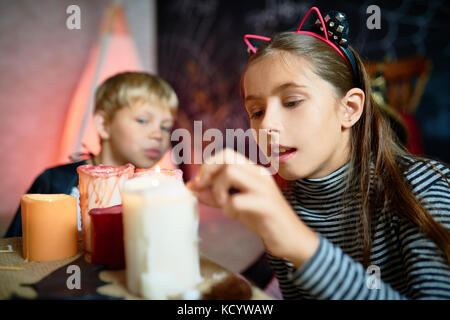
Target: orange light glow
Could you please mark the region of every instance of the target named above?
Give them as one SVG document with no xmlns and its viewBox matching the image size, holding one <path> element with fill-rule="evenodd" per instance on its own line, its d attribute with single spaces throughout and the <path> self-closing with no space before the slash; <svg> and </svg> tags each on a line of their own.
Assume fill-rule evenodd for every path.
<svg viewBox="0 0 450 320">
<path fill-rule="evenodd" d="M 109 77 L 117 73 L 127 71 L 141 70 L 142 68 L 133 40 L 128 29 L 124 9 L 122 4 L 113 2 L 107 9 L 104 15 L 100 31 L 100 37 L 97 45 L 93 47 L 87 64 L 83 72 L 80 80 L 68 109 L 67 116 L 60 144 L 59 157 L 58 155 L 57 164 L 69 163 L 69 155 L 78 152 L 84 152 L 89 151 L 97 155 L 100 151 L 100 142 L 93 119 L 94 106 L 93 101 L 95 90 L 99 84 Z M 87 150 L 82 147 L 83 143 L 86 146 Z"/>
</svg>

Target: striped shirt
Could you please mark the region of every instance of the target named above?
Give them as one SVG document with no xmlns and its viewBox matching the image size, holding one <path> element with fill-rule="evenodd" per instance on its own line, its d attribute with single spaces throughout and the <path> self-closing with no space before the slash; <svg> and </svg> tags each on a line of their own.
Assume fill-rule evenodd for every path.
<svg viewBox="0 0 450 320">
<path fill-rule="evenodd" d="M 281 291 L 284 299 L 450 299 L 450 267 L 439 247 L 413 224 L 388 212 L 382 213 L 375 223 L 371 252 L 371 265 L 365 270 L 362 264 L 363 259 L 359 231 L 359 221 L 360 195 L 353 191 L 355 201 L 345 206 L 341 205 L 346 182 L 347 164 L 322 179 L 301 179 L 289 182 L 288 186 L 283 189 L 283 194 L 302 221 L 319 234 L 319 246 L 313 256 L 303 265 L 296 270 L 290 262 L 269 255 L 269 261 L 277 276 Z M 428 164 L 407 158 L 412 164 L 404 174 L 413 188 L 414 192 L 435 219 L 450 230 L 450 188 L 446 180 Z M 444 164 L 434 161 L 429 161 L 433 163 L 450 181 L 450 169 Z"/>
</svg>

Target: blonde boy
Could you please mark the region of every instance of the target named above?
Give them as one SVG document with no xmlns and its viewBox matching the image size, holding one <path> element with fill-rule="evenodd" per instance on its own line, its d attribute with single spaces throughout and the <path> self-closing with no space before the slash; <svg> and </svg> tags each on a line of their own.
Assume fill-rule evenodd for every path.
<svg viewBox="0 0 450 320">
<path fill-rule="evenodd" d="M 99 154 L 88 159 L 47 169 L 38 177 L 26 193 L 41 193 L 45 194 L 58 193 L 77 195 L 78 177 L 76 167 L 85 164 L 118 166 L 130 163 L 139 168 L 148 168 L 154 165 L 170 147 L 170 136 L 178 106 L 178 98 L 171 86 L 165 81 L 157 76 L 142 72 L 125 72 L 114 75 L 102 83 L 96 90 L 94 118 L 101 142 L 101 150 Z M 5 236 L 6 237 L 18 237 L 22 235 L 21 211 L 20 205 Z"/>
<path fill-rule="evenodd" d="M 178 99 L 172 87 L 164 80 L 156 76 L 145 73 L 131 72 L 126 72 L 114 76 L 106 80 L 96 91 L 94 120 L 101 140 L 101 153 L 91 159 L 92 164 L 119 165 L 130 163 L 139 168 L 147 168 L 154 165 L 170 147 L 170 137 L 178 105 Z"/>
</svg>

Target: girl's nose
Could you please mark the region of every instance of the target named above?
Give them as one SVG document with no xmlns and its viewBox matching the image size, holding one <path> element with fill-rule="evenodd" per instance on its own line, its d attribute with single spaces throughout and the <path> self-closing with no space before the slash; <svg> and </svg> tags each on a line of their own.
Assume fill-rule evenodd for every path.
<svg viewBox="0 0 450 320">
<path fill-rule="evenodd" d="M 281 125 L 281 117 L 279 108 L 276 107 L 278 106 L 272 105 L 267 105 L 265 112 L 264 110 L 263 120 L 262 118 L 260 129 L 267 130 L 268 134 L 271 134 L 280 133 Z"/>
</svg>

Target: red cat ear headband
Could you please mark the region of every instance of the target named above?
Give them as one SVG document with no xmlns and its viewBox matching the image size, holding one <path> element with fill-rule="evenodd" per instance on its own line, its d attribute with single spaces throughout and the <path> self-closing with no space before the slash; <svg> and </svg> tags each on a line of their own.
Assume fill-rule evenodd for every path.
<svg viewBox="0 0 450 320">
<path fill-rule="evenodd" d="M 354 82 L 355 86 L 359 87 L 359 73 L 355 57 L 348 46 L 348 42 L 349 24 L 345 14 L 338 11 L 331 11 L 326 14 L 325 18 L 323 18 L 318 8 L 313 6 L 304 17 L 296 31 L 292 31 L 293 33 L 304 34 L 312 36 L 323 41 L 332 47 L 345 61 L 352 72 Z M 268 37 L 249 34 L 244 35 L 244 42 L 247 44 L 250 55 L 257 52 L 257 48 L 250 43 L 249 39 L 263 40 L 269 43 L 272 39 Z M 304 22 L 312 11 L 316 11 L 318 18 L 313 26 L 303 27 Z"/>
</svg>

